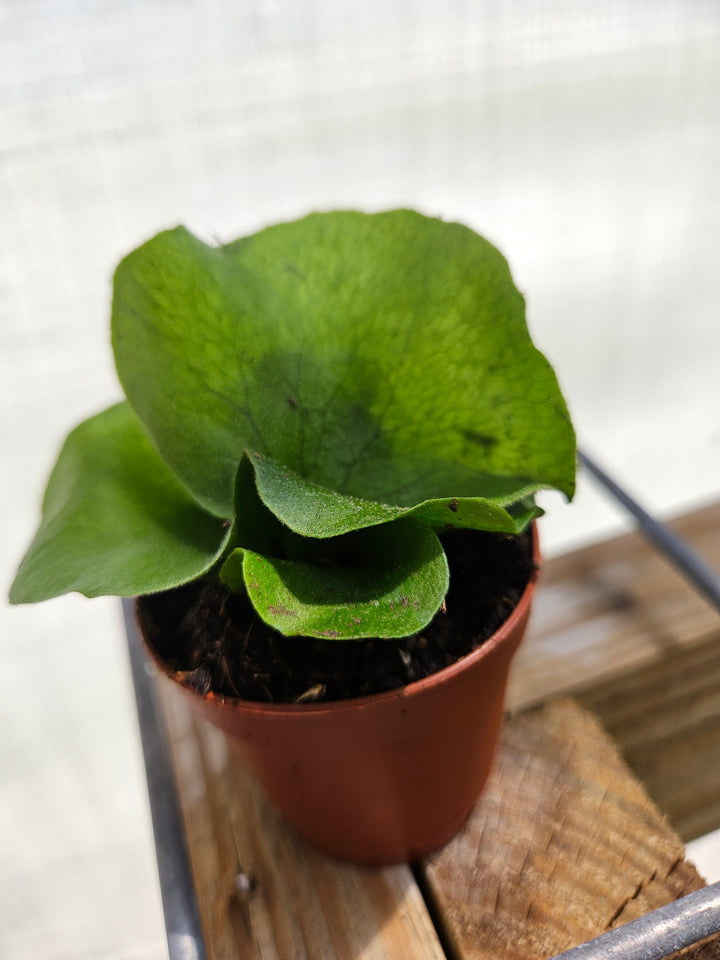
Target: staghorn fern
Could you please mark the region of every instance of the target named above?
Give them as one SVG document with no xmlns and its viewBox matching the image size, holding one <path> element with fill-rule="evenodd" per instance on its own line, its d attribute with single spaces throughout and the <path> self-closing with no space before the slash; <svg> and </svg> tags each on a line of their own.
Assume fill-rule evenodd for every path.
<svg viewBox="0 0 720 960">
<path fill-rule="evenodd" d="M 220 577 L 234 591 L 246 590 L 260 617 L 282 632 L 335 639 L 408 636 L 427 624 L 442 604 L 448 585 L 447 564 L 438 533 L 451 526 L 518 534 L 540 513 L 532 496 L 544 487 L 574 493 L 575 445 L 573 429 L 552 368 L 529 340 L 522 298 L 499 251 L 463 226 L 402 210 L 373 215 L 350 212 L 316 214 L 219 247 L 208 247 L 181 227 L 160 234 L 123 259 L 115 274 L 111 333 L 117 368 L 127 400 L 84 422 L 69 435 L 49 481 L 40 526 L 10 590 L 13 603 L 34 602 L 74 590 L 89 596 L 145 594 L 171 588 L 207 574 Z"/>
</svg>

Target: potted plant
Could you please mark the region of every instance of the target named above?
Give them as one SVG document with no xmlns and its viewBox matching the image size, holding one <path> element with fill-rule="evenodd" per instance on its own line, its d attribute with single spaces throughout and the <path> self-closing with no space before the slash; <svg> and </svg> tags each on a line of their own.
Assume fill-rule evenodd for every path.
<svg viewBox="0 0 720 960">
<path fill-rule="evenodd" d="M 513 284 L 506 261 L 492 245 L 463 226 L 403 210 L 371 215 L 352 212 L 317 214 L 214 248 L 180 228 L 161 233 L 121 261 L 114 278 L 112 337 L 117 369 L 127 399 L 80 425 L 68 437 L 47 485 L 40 527 L 10 589 L 13 603 L 38 601 L 70 591 L 138 597 L 139 620 L 152 657 L 199 710 L 234 736 L 255 773 L 292 823 L 326 849 L 348 858 L 374 863 L 416 858 L 448 840 L 466 818 L 490 769 L 509 664 L 527 620 L 537 560 L 535 492 L 553 487 L 573 497 L 576 458 L 573 430 L 554 373 L 528 337 L 522 296 Z"/>
</svg>

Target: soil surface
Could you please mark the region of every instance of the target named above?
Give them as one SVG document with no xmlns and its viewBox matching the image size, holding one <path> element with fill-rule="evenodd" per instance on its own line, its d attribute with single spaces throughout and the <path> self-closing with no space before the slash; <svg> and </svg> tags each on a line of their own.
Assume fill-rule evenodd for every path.
<svg viewBox="0 0 720 960">
<path fill-rule="evenodd" d="M 487 639 L 510 614 L 523 591 L 533 567 L 530 535 L 510 536 L 457 529 L 441 537 L 450 567 L 450 587 L 445 604 L 428 626 L 416 635 L 397 640 L 330 641 L 304 637 L 285 637 L 260 620 L 246 596 L 233 595 L 218 581 L 201 580 L 171 591 L 139 598 L 139 616 L 147 639 L 175 673 L 177 679 L 205 694 L 209 691 L 232 698 L 281 703 L 328 701 L 357 697 L 401 687 L 425 677 L 457 661 Z"/>
</svg>

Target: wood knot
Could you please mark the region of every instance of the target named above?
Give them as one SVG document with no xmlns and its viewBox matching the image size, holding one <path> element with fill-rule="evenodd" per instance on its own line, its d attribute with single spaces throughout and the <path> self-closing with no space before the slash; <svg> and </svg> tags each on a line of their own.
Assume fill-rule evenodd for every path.
<svg viewBox="0 0 720 960">
<path fill-rule="evenodd" d="M 255 875 L 250 872 L 239 872 L 235 877 L 233 881 L 233 893 L 236 899 L 242 902 L 247 902 L 257 890 L 257 881 Z"/>
</svg>

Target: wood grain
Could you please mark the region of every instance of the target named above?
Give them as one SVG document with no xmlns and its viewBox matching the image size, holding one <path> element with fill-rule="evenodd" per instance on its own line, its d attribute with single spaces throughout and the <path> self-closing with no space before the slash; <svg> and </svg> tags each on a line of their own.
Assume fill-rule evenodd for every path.
<svg viewBox="0 0 720 960">
<path fill-rule="evenodd" d="M 334 960 L 440 960 L 445 957 L 419 890 L 407 865 L 381 869 L 361 869 L 329 858 L 299 838 L 268 803 L 259 787 L 246 773 L 241 761 L 229 751 L 223 734 L 190 714 L 183 700 L 166 688 L 163 695 L 205 937 L 211 960 Z"/>
<path fill-rule="evenodd" d="M 213 960 L 239 957 L 271 960 L 337 958 L 441 958 L 444 954 L 423 899 L 426 895 L 448 951 L 461 960 L 546 958 L 702 886 L 703 880 L 684 858 L 682 842 L 620 758 L 618 747 L 589 712 L 570 700 L 532 706 L 557 691 L 571 690 L 602 719 L 635 770 L 688 838 L 720 823 L 720 631 L 717 614 L 639 536 L 631 535 L 549 562 L 542 580 L 530 633 L 511 680 L 511 711 L 490 782 L 464 832 L 420 868 L 421 891 L 407 867 L 365 871 L 327 858 L 289 830 L 227 748 L 223 735 L 188 714 L 184 703 L 167 692 L 164 697 L 206 937 Z M 682 519 L 674 526 L 711 563 L 720 564 L 720 504 Z M 717 941 L 682 954 L 704 960 L 720 956 Z"/>
<path fill-rule="evenodd" d="M 703 880 L 684 858 L 684 846 L 621 759 L 617 749 L 594 718 L 571 701 L 561 701 L 511 720 L 504 729 L 496 766 L 484 794 L 462 833 L 426 863 L 426 879 L 456 956 L 465 960 L 529 960 L 549 957 L 703 886 Z M 716 956 L 714 943 L 696 956 Z"/>
<path fill-rule="evenodd" d="M 526 640 L 515 659 L 508 689 L 508 707 L 515 712 L 543 702 L 552 697 L 579 692 L 660 661 L 692 645 L 720 636 L 720 618 L 714 608 L 688 585 L 687 581 L 653 550 L 641 535 L 632 533 L 562 556 L 544 564 Z M 712 566 L 720 570 L 720 503 L 716 503 L 668 524 Z"/>
<path fill-rule="evenodd" d="M 619 745 L 628 763 L 684 840 L 688 841 L 720 827 L 720 634 L 706 641 L 673 653 L 658 662 L 629 672 L 624 676 L 586 691 L 579 699 L 600 716 L 605 727 Z"/>
<path fill-rule="evenodd" d="M 542 573 L 528 636 L 515 661 L 509 687 L 509 705 L 515 712 L 566 690 L 596 713 L 620 746 L 628 763 L 685 841 L 720 827 L 720 615 L 637 533 L 592 546 L 549 562 Z M 670 524 L 710 565 L 720 570 L 720 503 L 694 512 Z"/>
</svg>

